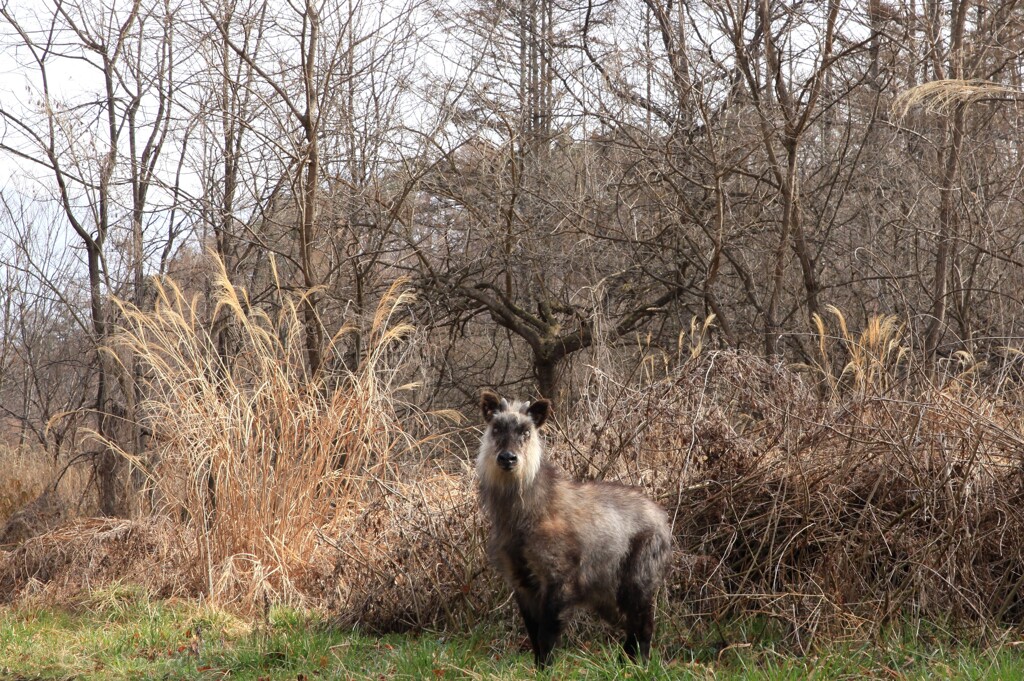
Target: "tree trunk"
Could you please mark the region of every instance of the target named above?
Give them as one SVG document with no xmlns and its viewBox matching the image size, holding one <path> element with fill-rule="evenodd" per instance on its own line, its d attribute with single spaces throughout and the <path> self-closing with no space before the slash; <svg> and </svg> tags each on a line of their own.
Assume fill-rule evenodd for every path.
<svg viewBox="0 0 1024 681">
<path fill-rule="evenodd" d="M 101 258 L 98 245 L 95 241 L 87 243 L 87 249 L 92 323 L 96 341 L 97 359 L 96 394 L 94 409 L 97 419 L 97 431 L 101 438 L 109 440 L 111 433 L 106 365 L 101 347 L 108 334 L 101 287 Z M 117 492 L 120 463 L 119 457 L 106 445 L 101 442 L 94 463 L 99 499 L 100 513 L 105 516 L 115 516 L 121 513 Z"/>
<path fill-rule="evenodd" d="M 964 105 L 958 105 L 951 123 L 950 144 L 947 149 L 940 192 L 939 217 L 939 231 L 934 270 L 932 303 L 930 311 L 930 319 L 925 338 L 925 357 L 931 362 L 935 360 L 940 342 L 946 325 L 946 318 L 950 271 L 955 264 L 954 249 L 958 234 L 956 208 L 954 203 L 961 148 L 964 135 Z"/>
<path fill-rule="evenodd" d="M 545 354 L 534 353 L 534 372 L 539 394 L 543 397 L 548 399 L 557 404 L 559 403 L 560 390 L 559 369 L 560 358 Z"/>
</svg>

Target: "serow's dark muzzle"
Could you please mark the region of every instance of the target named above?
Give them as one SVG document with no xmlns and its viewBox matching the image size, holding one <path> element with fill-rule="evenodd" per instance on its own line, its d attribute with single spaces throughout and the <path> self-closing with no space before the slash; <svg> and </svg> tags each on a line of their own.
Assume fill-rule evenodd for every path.
<svg viewBox="0 0 1024 681">
<path fill-rule="evenodd" d="M 501 451 L 497 457 L 497 462 L 500 467 L 505 470 L 508 471 L 514 468 L 517 464 L 518 458 L 514 453 L 507 451 Z"/>
</svg>

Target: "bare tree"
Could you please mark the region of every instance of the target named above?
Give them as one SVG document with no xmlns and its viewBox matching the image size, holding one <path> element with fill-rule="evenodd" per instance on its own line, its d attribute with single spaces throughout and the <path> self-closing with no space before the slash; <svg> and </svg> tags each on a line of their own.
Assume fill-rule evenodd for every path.
<svg viewBox="0 0 1024 681">
<path fill-rule="evenodd" d="M 482 312 L 528 347 L 532 372 L 540 395 L 557 397 L 561 389 L 560 377 L 568 357 L 597 343 L 614 344 L 651 319 L 663 314 L 683 290 L 673 270 L 657 279 L 642 280 L 643 269 L 616 247 L 616 240 L 601 238 L 616 220 L 630 217 L 617 214 L 596 147 L 579 138 L 585 117 L 569 108 L 568 74 L 574 67 L 564 45 L 575 35 L 574 13 L 552 2 L 522 2 L 517 4 L 481 3 L 446 16 L 450 32 L 468 27 L 463 78 L 443 91 L 449 94 L 435 103 L 451 122 L 446 149 L 423 188 L 437 199 L 434 212 L 420 215 L 443 222 L 427 224 L 427 231 L 445 229 L 448 237 L 440 242 L 425 237 L 414 243 L 419 259 L 421 283 L 431 292 L 453 299 L 452 313 L 472 316 Z"/>
<path fill-rule="evenodd" d="M 136 1 L 127 6 L 106 5 L 100 2 L 57 3 L 28 18 L 16 17 L 7 6 L 0 10 L 9 32 L 8 39 L 27 55 L 24 65 L 31 78 L 33 101 L 29 106 L 0 108 L 0 115 L 11 133 L 0 144 L 1 149 L 47 172 L 66 221 L 84 248 L 88 282 L 91 330 L 96 350 L 95 399 L 92 405 L 101 437 L 111 437 L 114 418 L 112 368 L 100 350 L 111 332 L 111 314 L 107 300 L 109 293 L 143 296 L 144 224 L 147 206 L 171 118 L 173 31 L 173 16 L 168 4 Z M 102 513 L 123 513 L 125 508 L 117 487 L 122 461 L 103 445 L 95 458 Z M 97 85 L 97 92 L 67 100 L 54 89 L 53 72 L 76 63 Z M 130 246 L 125 260 L 131 273 L 125 280 L 112 266 L 107 249 L 108 238 L 124 233 Z"/>
<path fill-rule="evenodd" d="M 213 175 L 209 196 L 218 248 L 225 251 L 242 247 L 257 264 L 270 252 L 281 258 L 277 264 L 286 284 L 303 288 L 307 359 L 311 373 L 319 371 L 325 329 L 334 306 L 358 312 L 367 308 L 371 272 L 379 265 L 385 239 L 410 189 L 409 182 L 388 168 L 402 165 L 397 150 L 401 98 L 406 90 L 416 41 L 409 21 L 413 7 L 356 2 L 343 3 L 307 2 L 281 10 L 266 2 L 244 6 L 204 3 L 204 15 L 196 19 L 197 34 L 215 26 L 215 33 L 207 35 L 218 74 L 220 100 L 202 105 L 215 110 L 223 170 Z M 241 167 L 249 168 L 245 203 L 237 205 Z M 232 269 L 238 269 L 241 252 L 234 254 Z M 287 272 L 294 271 L 298 280 L 290 282 Z M 287 238 L 276 226 L 286 226 Z"/>
<path fill-rule="evenodd" d="M 17 444 L 38 446 L 52 458 L 72 455 L 83 409 L 90 401 L 94 365 L 90 362 L 72 361 L 76 356 L 90 355 L 91 338 L 89 318 L 79 312 L 88 308 L 88 290 L 77 275 L 74 254 L 52 238 L 47 226 L 61 214 L 53 206 L 12 193 L 4 196 L 0 222 L 0 297 L 3 301 L 0 347 L 0 419 L 17 424 Z M 60 419 L 63 414 L 75 415 Z"/>
</svg>

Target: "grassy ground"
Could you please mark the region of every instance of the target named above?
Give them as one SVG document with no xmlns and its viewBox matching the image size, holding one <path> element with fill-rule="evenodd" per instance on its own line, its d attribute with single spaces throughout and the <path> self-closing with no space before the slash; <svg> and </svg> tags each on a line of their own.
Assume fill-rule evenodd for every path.
<svg viewBox="0 0 1024 681">
<path fill-rule="evenodd" d="M 935 678 L 996 679 L 1024 678 L 1024 650 L 1014 645 L 1011 637 L 990 648 L 957 645 L 939 636 L 893 637 L 889 642 L 870 644 L 833 644 L 802 657 L 769 643 L 739 643 L 727 648 L 703 643 L 663 640 L 646 669 L 621 663 L 615 646 L 561 647 L 550 674 L 538 674 L 517 641 L 491 631 L 480 631 L 454 637 L 436 634 L 373 636 L 336 630 L 317 617 L 287 609 L 272 609 L 266 622 L 248 623 L 195 603 L 152 601 L 131 588 L 99 592 L 89 600 L 61 608 L 22 607 L 0 611 L 0 678 L 16 680 L 39 679 L 372 679 L 512 679 L 541 677 L 556 679 L 831 679 L 854 678 L 922 679 Z"/>
</svg>

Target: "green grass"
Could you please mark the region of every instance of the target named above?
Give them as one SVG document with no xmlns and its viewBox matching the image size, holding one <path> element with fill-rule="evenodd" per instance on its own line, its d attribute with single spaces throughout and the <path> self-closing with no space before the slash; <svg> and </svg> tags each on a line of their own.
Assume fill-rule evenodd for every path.
<svg viewBox="0 0 1024 681">
<path fill-rule="evenodd" d="M 670 634 L 663 636 L 651 662 L 644 668 L 622 663 L 616 646 L 588 638 L 558 648 L 553 669 L 544 675 L 534 671 L 531 656 L 521 648 L 521 638 L 493 627 L 457 635 L 428 634 L 376 636 L 337 630 L 316 615 L 283 608 L 272 609 L 266 621 L 251 623 L 193 602 L 153 601 L 137 590 L 119 588 L 99 592 L 88 600 L 59 608 L 19 607 L 0 611 L 0 679 L 370 679 L 700 679 L 843 679 L 854 678 L 929 679 L 933 678 L 1024 679 L 1024 652 L 1008 634 L 1001 643 L 988 647 L 958 644 L 942 634 L 894 635 L 873 644 L 831 643 L 801 657 L 754 627 L 738 627 L 728 635 L 733 645 Z"/>
</svg>

